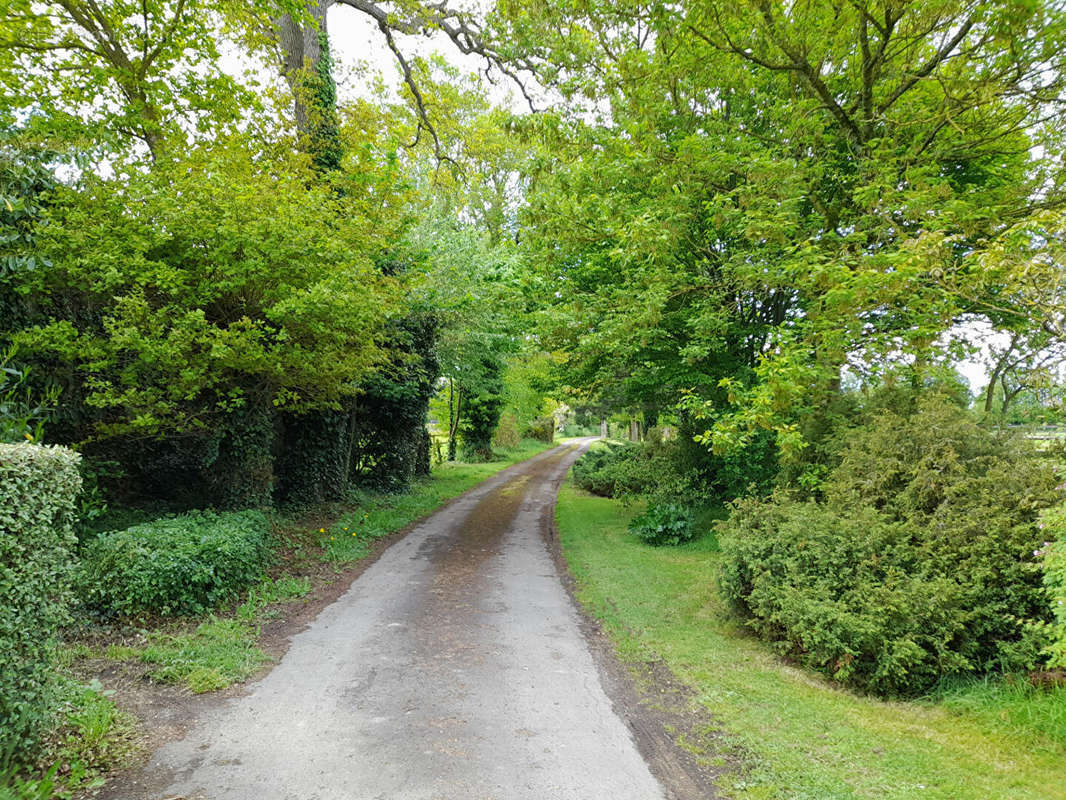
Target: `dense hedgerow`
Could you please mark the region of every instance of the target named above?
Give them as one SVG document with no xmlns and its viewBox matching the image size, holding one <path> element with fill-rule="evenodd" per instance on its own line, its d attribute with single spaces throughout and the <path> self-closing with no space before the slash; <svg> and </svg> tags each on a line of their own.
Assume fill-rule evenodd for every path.
<svg viewBox="0 0 1066 800">
<path fill-rule="evenodd" d="M 964 409 L 941 398 L 922 399 L 912 416 L 885 412 L 850 434 L 840 462 L 826 478 L 823 503 L 797 501 L 781 494 L 766 501 L 742 500 L 719 528 L 723 557 L 721 582 L 726 597 L 752 616 L 751 626 L 787 655 L 846 684 L 883 695 L 905 695 L 923 692 L 945 675 L 1023 669 L 1034 663 L 1041 645 L 1023 621 L 1050 617 L 1034 558 L 1043 541 L 1038 515 L 1058 500 L 1053 469 L 1020 446 L 978 426 Z"/>
<path fill-rule="evenodd" d="M 535 419 L 529 423 L 523 432 L 522 437 L 528 438 L 547 443 L 551 443 L 554 441 L 555 429 L 555 420 L 550 416 Z"/>
<path fill-rule="evenodd" d="M 643 446 L 635 443 L 620 443 L 604 442 L 593 447 L 576 461 L 573 467 L 574 484 L 591 493 L 606 497 L 618 497 L 643 493 L 653 487 L 653 479 Z"/>
<path fill-rule="evenodd" d="M 1048 657 L 1049 668 L 1066 669 L 1066 507 L 1059 506 L 1043 516 L 1045 527 L 1043 531 L 1046 541 L 1035 554 L 1042 558 L 1043 580 L 1051 612 L 1051 620 L 1036 622 L 1034 628 L 1049 640 L 1045 653 Z"/>
<path fill-rule="evenodd" d="M 0 753 L 31 754 L 50 713 L 50 698 L 56 686 L 54 657 L 57 631 L 68 619 L 72 567 L 71 552 L 77 542 L 73 530 L 77 495 L 80 488 L 79 455 L 63 448 L 0 444 Z"/>
<path fill-rule="evenodd" d="M 260 511 L 222 512 L 198 511 L 145 523 L 123 530 L 101 534 L 85 551 L 80 580 L 82 598 L 88 607 L 100 612 L 127 615 L 154 613 L 169 615 L 195 615 L 212 609 L 258 580 L 271 557 L 272 535 L 269 519 Z"/>
</svg>

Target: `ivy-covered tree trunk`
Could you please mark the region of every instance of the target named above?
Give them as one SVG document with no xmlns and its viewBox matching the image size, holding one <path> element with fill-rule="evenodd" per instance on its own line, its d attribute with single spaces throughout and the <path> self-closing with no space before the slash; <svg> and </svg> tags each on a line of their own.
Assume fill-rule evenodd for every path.
<svg viewBox="0 0 1066 800">
<path fill-rule="evenodd" d="M 283 56 L 283 72 L 293 92 L 295 119 L 302 141 L 317 169 L 324 173 L 339 169 L 342 154 L 336 106 L 336 95 L 327 32 L 327 15 L 331 0 L 310 0 L 307 10 L 314 24 L 303 26 L 286 13 L 278 22 L 278 34 Z M 279 460 L 278 498 L 285 503 L 306 504 L 343 499 L 348 491 L 354 421 L 354 408 L 340 411 L 324 410 L 284 416 L 283 448 Z"/>
<path fill-rule="evenodd" d="M 273 455 L 275 436 L 273 409 L 266 397 L 249 396 L 244 407 L 230 412 L 224 421 L 216 459 L 207 466 L 206 482 L 210 493 L 209 502 L 218 508 L 237 509 L 271 506 L 274 483 Z"/>
<path fill-rule="evenodd" d="M 338 169 L 343 152 L 336 109 L 336 90 L 332 72 L 333 67 L 328 44 L 327 12 L 332 0 L 309 0 L 307 11 L 313 23 L 303 27 L 288 14 L 282 16 L 278 23 L 278 35 L 283 57 L 282 70 L 294 94 L 294 110 L 297 127 L 317 168 L 325 172 Z"/>
<path fill-rule="evenodd" d="M 277 496 L 283 503 L 303 505 L 344 499 L 348 491 L 354 408 L 353 402 L 353 408 L 339 411 L 317 411 L 300 415 L 288 414 L 283 416 L 284 431 L 278 465 Z"/>
</svg>

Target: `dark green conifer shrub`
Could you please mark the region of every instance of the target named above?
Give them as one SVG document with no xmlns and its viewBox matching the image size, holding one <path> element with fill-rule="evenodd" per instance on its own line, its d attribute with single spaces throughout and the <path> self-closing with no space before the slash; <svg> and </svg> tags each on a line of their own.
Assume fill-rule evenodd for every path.
<svg viewBox="0 0 1066 800">
<path fill-rule="evenodd" d="M 927 690 L 944 675 L 1028 668 L 1041 647 L 1023 621 L 1050 616 L 1034 560 L 1043 539 L 1038 523 L 1040 512 L 1058 500 L 1052 468 L 1021 445 L 980 427 L 963 408 L 939 395 L 919 401 L 912 415 L 885 411 L 848 435 L 839 463 L 824 480 L 824 502 L 800 501 L 780 493 L 767 501 L 741 500 L 718 529 L 723 555 L 721 581 L 725 596 L 751 617 L 750 624 L 761 636 L 776 643 L 779 651 L 850 686 L 884 695 L 913 695 Z"/>
</svg>

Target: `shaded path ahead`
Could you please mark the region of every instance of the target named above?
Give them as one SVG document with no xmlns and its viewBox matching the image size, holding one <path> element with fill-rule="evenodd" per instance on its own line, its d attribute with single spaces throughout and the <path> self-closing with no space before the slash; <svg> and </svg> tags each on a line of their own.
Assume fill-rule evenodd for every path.
<svg viewBox="0 0 1066 800">
<path fill-rule="evenodd" d="M 165 745 L 154 755 L 143 776 L 144 793 L 126 796 L 274 800 L 660 800 L 665 797 L 601 686 L 599 674 L 579 626 L 579 619 L 561 582 L 547 543 L 557 487 L 581 448 L 558 448 L 500 473 L 429 518 L 393 545 L 299 636 L 276 668 L 243 695 L 207 713 L 183 740 Z"/>
</svg>

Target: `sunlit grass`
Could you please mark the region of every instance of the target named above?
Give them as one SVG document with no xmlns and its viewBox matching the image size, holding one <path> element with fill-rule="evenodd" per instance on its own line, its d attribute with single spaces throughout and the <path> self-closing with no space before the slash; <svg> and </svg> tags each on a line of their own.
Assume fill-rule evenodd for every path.
<svg viewBox="0 0 1066 800">
<path fill-rule="evenodd" d="M 628 519 L 638 510 L 564 486 L 556 513 L 564 552 L 578 583 L 581 602 L 602 620 L 624 659 L 636 664 L 661 658 L 696 694 L 697 701 L 710 712 L 723 736 L 720 745 L 735 763 L 722 780 L 727 796 L 747 800 L 774 798 L 833 800 L 857 798 L 964 800 L 1061 800 L 1066 797 L 1066 749 L 1061 738 L 1063 693 L 1044 694 L 1017 686 L 1012 697 L 1002 684 L 959 686 L 931 702 L 885 702 L 844 691 L 811 674 L 783 663 L 744 629 L 723 604 L 715 585 L 717 545 L 712 535 L 677 548 L 651 548 L 626 531 Z M 721 761 L 721 754 L 703 753 L 709 761 Z"/>
<path fill-rule="evenodd" d="M 215 691 L 248 678 L 269 661 L 270 657 L 257 646 L 258 632 L 254 627 L 239 619 L 225 619 L 211 618 L 190 632 L 184 631 L 175 632 L 157 631 L 149 635 L 148 643 L 139 654 L 140 659 L 151 666 L 148 675 L 159 682 L 183 684 L 195 693 Z"/>
</svg>

